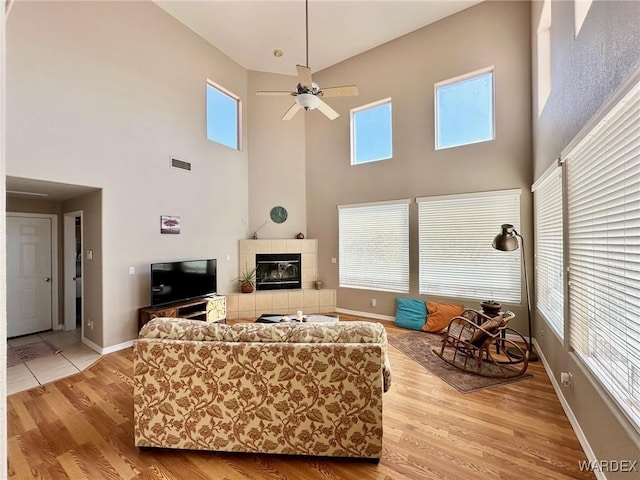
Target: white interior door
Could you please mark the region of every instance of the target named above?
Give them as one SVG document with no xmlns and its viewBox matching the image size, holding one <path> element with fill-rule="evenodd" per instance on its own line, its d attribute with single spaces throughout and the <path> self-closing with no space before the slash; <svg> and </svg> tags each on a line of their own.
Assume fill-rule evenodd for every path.
<svg viewBox="0 0 640 480">
<path fill-rule="evenodd" d="M 52 329 L 52 299 L 53 295 L 52 266 L 52 222 L 51 218 L 7 216 L 7 337 L 13 337 Z"/>
</svg>

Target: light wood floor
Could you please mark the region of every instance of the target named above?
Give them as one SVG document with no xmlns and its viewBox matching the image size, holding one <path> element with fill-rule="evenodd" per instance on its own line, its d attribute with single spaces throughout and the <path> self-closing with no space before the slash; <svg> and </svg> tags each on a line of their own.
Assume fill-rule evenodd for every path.
<svg viewBox="0 0 640 480">
<path fill-rule="evenodd" d="M 384 395 L 384 449 L 379 465 L 356 460 L 161 450 L 140 450 L 133 446 L 132 403 L 132 348 L 104 356 L 97 364 L 76 375 L 8 397 L 8 475 L 10 479 L 187 479 L 323 480 L 484 479 L 544 479 L 595 478 L 593 474 L 581 473 L 577 462 L 586 458 L 540 362 L 530 364 L 531 379 L 469 394 L 460 394 L 390 345 L 389 352 L 393 373 L 391 390 Z M 385 323 L 389 333 L 403 331 Z"/>
</svg>

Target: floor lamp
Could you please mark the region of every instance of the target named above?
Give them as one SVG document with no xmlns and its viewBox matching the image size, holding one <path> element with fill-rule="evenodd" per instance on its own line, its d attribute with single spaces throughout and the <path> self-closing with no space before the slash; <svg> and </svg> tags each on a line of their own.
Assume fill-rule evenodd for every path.
<svg viewBox="0 0 640 480">
<path fill-rule="evenodd" d="M 524 251 L 524 241 L 521 235 L 515 229 L 513 225 L 504 223 L 501 227 L 502 231 L 493 240 L 492 247 L 500 251 L 513 251 L 518 249 L 521 243 L 521 255 L 522 268 L 524 272 L 524 276 L 526 293 L 528 322 L 528 334 L 527 357 L 529 361 L 538 361 L 538 355 L 533 351 L 532 344 L 531 309 L 529 285 L 526 266 L 526 255 Z M 522 357 L 519 350 L 513 347 L 507 350 L 507 353 L 512 356 L 518 358 Z"/>
</svg>

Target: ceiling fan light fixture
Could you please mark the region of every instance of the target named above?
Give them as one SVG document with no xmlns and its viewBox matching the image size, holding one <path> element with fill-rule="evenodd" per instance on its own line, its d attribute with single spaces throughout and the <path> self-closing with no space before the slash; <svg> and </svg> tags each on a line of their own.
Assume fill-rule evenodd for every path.
<svg viewBox="0 0 640 480">
<path fill-rule="evenodd" d="M 298 79 L 298 84 L 293 92 L 287 91 L 257 91 L 257 95 L 283 95 L 295 97 L 295 103 L 292 104 L 282 117 L 282 120 L 289 120 L 301 109 L 308 111 L 317 109 L 331 121 L 339 117 L 339 115 L 336 111 L 323 101 L 320 97 L 356 96 L 359 93 L 355 85 L 332 87 L 321 90 L 317 83 L 313 82 L 311 70 L 309 67 L 309 39 L 308 6 L 309 0 L 305 0 L 305 53 L 306 63 L 304 66 L 299 64 L 296 67 Z M 277 57 L 281 56 L 283 53 L 280 49 L 275 49 L 272 54 Z"/>
<path fill-rule="evenodd" d="M 304 93 L 296 95 L 296 102 L 305 110 L 312 110 L 316 109 L 319 105 L 321 101 L 319 98 L 312 94 L 308 93 Z"/>
</svg>

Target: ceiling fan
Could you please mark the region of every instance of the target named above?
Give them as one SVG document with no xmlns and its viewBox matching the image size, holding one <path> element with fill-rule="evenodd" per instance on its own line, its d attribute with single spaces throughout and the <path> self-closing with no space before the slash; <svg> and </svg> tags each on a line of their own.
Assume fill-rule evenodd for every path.
<svg viewBox="0 0 640 480">
<path fill-rule="evenodd" d="M 333 87 L 322 89 L 312 80 L 311 70 L 308 65 L 309 48 L 308 43 L 308 0 L 305 0 L 306 42 L 306 66 L 296 65 L 299 83 L 294 91 L 256 91 L 257 95 L 272 95 L 276 96 L 285 95 L 290 95 L 295 97 L 295 101 L 291 107 L 283 115 L 282 120 L 290 120 L 300 109 L 309 110 L 317 109 L 331 120 L 335 119 L 340 116 L 336 111 L 323 101 L 320 97 L 356 96 L 358 92 L 357 86 L 353 85 Z"/>
</svg>

